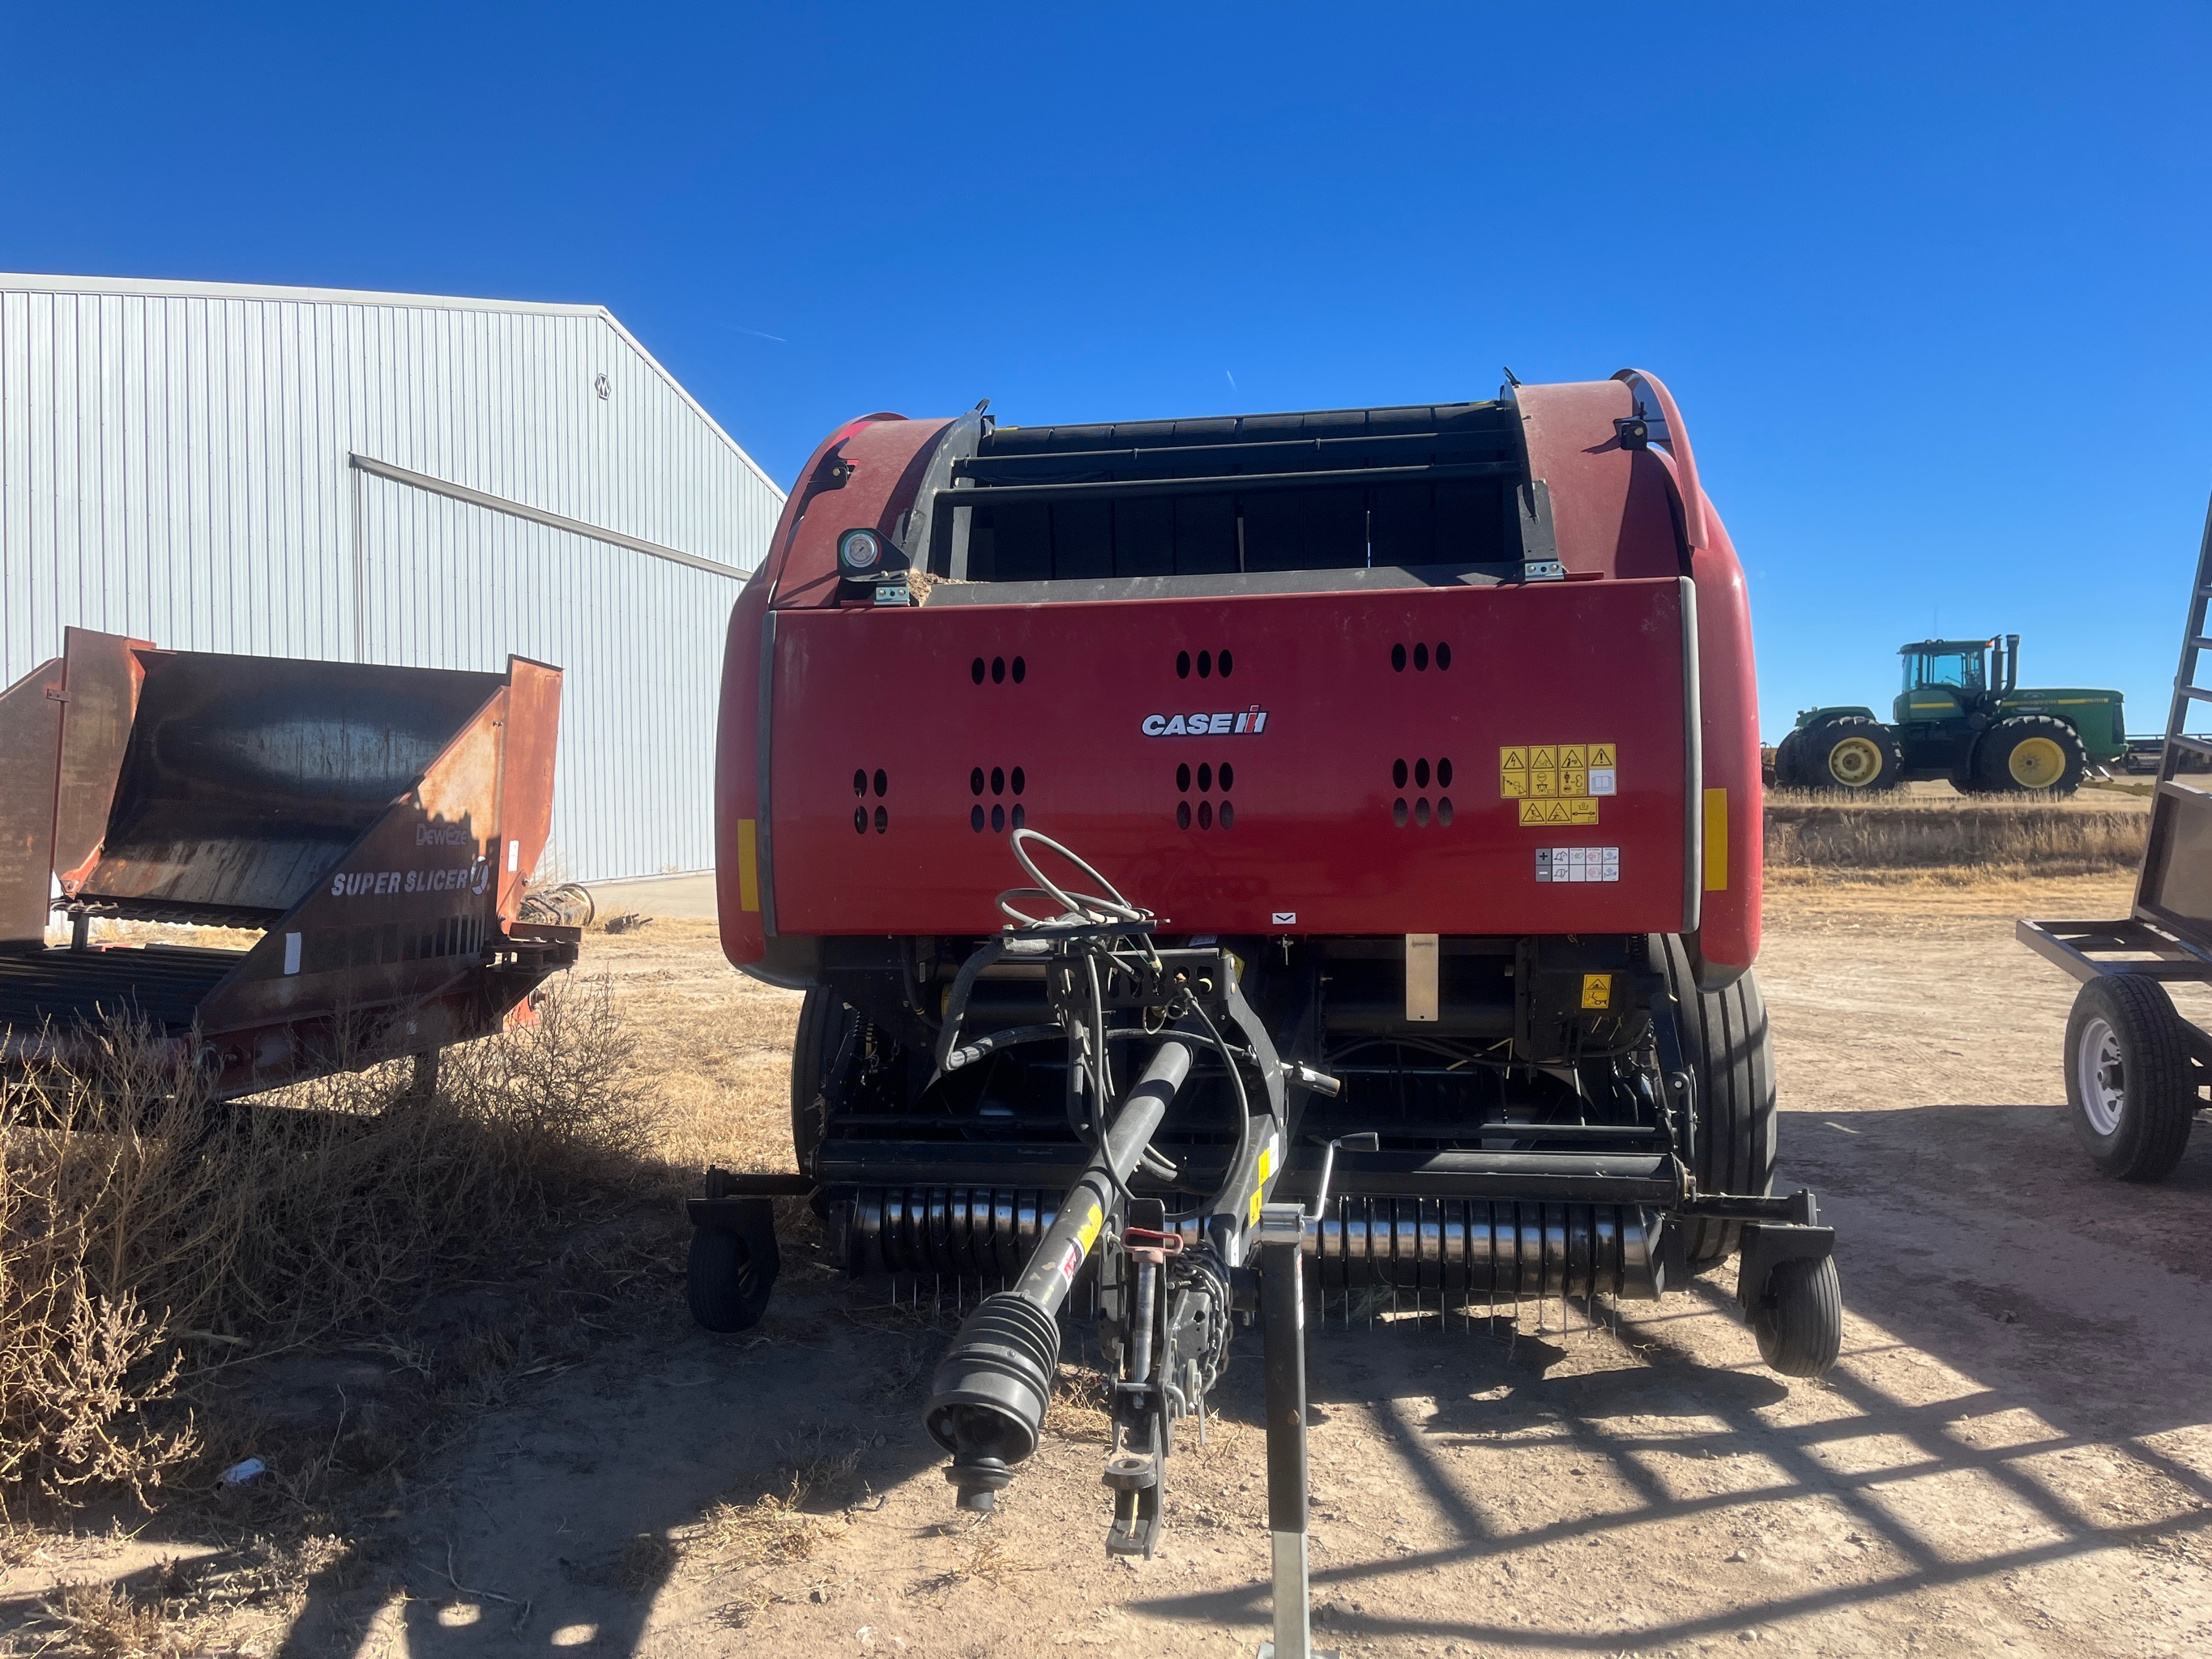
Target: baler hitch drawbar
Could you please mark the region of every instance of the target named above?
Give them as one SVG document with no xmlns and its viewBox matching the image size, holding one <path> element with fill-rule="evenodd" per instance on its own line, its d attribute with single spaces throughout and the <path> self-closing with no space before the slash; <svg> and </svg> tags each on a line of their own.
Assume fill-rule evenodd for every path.
<svg viewBox="0 0 2212 1659">
<path fill-rule="evenodd" d="M 1011 927 L 978 949 L 955 978 L 936 1052 L 940 1071 L 971 1063 L 987 1044 L 959 1042 L 969 994 L 984 969 L 1006 957 L 1041 963 L 1054 1023 L 1000 1033 L 995 1046 L 1058 1038 L 1068 1047 L 1066 1115 L 1091 1157 L 1012 1287 L 986 1297 L 969 1318 L 937 1371 L 925 1417 L 930 1432 L 953 1456 L 948 1474 L 963 1508 L 988 1511 L 1015 1465 L 1033 1453 L 1060 1363 L 1058 1315 L 1095 1244 L 1105 1241 L 1097 1272 L 1103 1338 L 1115 1364 L 1112 1442 L 1103 1481 L 1115 1494 L 1109 1551 L 1151 1556 L 1159 1540 L 1165 1464 L 1176 1422 L 1197 1411 L 1222 1372 L 1249 1237 L 1290 1142 L 1289 1086 L 1335 1092 L 1334 1082 L 1306 1067 L 1286 1068 L 1239 988 L 1237 962 L 1220 947 L 1158 948 L 1154 922 L 1067 849 L 1028 830 L 1015 832 L 1015 853 L 1037 886 L 1000 896 Z M 1170 1227 L 1164 1200 L 1131 1193 L 1137 1170 L 1172 1181 L 1181 1173 L 1152 1143 L 1200 1052 L 1212 1051 L 1232 1082 L 1234 1152 L 1191 1237 Z M 1032 842 L 1060 856 L 1099 891 L 1073 892 L 1044 877 L 1031 854 Z M 1127 1091 L 1116 1089 L 1115 1047 L 1127 1042 L 1151 1049 Z M 1023 908 L 1042 897 L 1059 906 L 1057 915 L 1034 917 Z M 1134 1026 L 1109 1025 L 1110 1012 L 1139 1014 Z"/>
</svg>

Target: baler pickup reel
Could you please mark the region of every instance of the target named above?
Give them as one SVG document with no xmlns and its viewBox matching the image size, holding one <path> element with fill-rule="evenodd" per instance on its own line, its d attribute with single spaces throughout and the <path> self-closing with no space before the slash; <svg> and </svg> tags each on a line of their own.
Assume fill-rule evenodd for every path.
<svg viewBox="0 0 2212 1659">
<path fill-rule="evenodd" d="M 988 1512 L 1015 1467 L 1035 1451 L 1060 1358 L 1058 1315 L 1095 1247 L 1101 1340 L 1114 1366 L 1112 1445 L 1103 1481 L 1115 1494 L 1109 1552 L 1151 1556 L 1160 1536 L 1164 1470 L 1176 1422 L 1203 1411 L 1224 1363 L 1233 1310 L 1251 1307 L 1252 1288 L 1237 1289 L 1261 1209 L 1282 1170 L 1294 1125 L 1286 1100 L 1290 1087 L 1335 1094 L 1335 1082 L 1309 1067 L 1284 1062 L 1239 988 L 1239 963 L 1222 947 L 1158 948 L 1153 916 L 1130 903 L 1072 852 L 1030 830 L 1014 834 L 1015 853 L 1037 886 L 1000 896 L 1011 926 L 970 956 L 952 984 L 936 1054 L 940 1076 L 1012 1045 L 1060 1040 L 1067 1048 L 1067 1119 L 1091 1157 L 1012 1287 L 985 1297 L 969 1318 L 936 1372 L 926 1415 L 929 1431 L 953 1456 L 947 1473 L 963 1508 Z M 1153 1142 L 1177 1094 L 1206 1055 L 1226 1072 L 1233 1109 L 1233 1152 L 1194 1230 L 1170 1228 L 1164 1200 L 1131 1192 L 1136 1172 L 1173 1183 L 1186 1176 Z M 1053 1022 L 1012 1028 L 963 1045 L 959 1038 L 969 996 L 984 969 L 1008 958 L 1042 965 Z M 1097 890 L 1071 892 L 1040 872 L 1032 847 L 1057 854 Z M 1048 917 L 1027 914 L 1040 898 L 1060 908 Z"/>
</svg>

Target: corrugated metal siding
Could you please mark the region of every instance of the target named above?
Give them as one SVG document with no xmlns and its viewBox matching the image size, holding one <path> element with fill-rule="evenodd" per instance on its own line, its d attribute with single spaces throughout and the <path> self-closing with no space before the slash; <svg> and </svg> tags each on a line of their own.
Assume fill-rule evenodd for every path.
<svg viewBox="0 0 2212 1659">
<path fill-rule="evenodd" d="M 567 669 L 554 852 L 559 875 L 580 879 L 704 867 L 710 860 L 712 734 L 723 625 L 738 583 L 355 472 L 349 451 L 749 571 L 766 550 L 782 495 L 610 316 L 599 309 L 255 289 L 0 278 L 0 684 L 58 652 L 65 624 L 126 632 L 183 648 L 497 670 L 512 652 Z"/>
</svg>

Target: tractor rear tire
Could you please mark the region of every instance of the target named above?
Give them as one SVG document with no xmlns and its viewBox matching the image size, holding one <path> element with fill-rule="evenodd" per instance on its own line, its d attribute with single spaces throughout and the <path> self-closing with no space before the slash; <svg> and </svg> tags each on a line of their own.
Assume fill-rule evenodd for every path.
<svg viewBox="0 0 2212 1659">
<path fill-rule="evenodd" d="M 1904 762 L 1901 750 L 1888 728 L 1863 714 L 1833 717 L 1804 732 L 1797 765 L 1807 788 L 1855 793 L 1874 793 L 1895 788 L 1903 780 Z"/>
<path fill-rule="evenodd" d="M 1760 1196 L 1771 1192 L 1777 1152 L 1776 1086 L 1768 1015 L 1753 971 L 1748 969 L 1732 984 L 1718 992 L 1699 992 L 1686 949 L 1679 937 L 1668 935 L 1653 941 L 1680 1012 L 1680 1037 L 1695 1098 L 1697 1139 L 1692 1167 L 1699 1191 Z M 1686 1260 L 1692 1269 L 1709 1267 L 1734 1255 L 1739 1244 L 1739 1223 L 1694 1218 L 1684 1223 Z"/>
<path fill-rule="evenodd" d="M 2076 732 L 2064 721 L 2045 714 L 2021 714 L 2000 720 L 1985 733 L 1975 749 L 1974 770 L 1978 780 L 1991 791 L 2072 795 L 2078 789 L 2087 772 L 2087 757 Z"/>
<path fill-rule="evenodd" d="M 2181 1158 L 2199 1103 L 2197 1071 L 2180 1018 L 2163 987 L 2153 980 L 2114 973 L 2087 981 L 2078 994 L 2065 1029 L 2066 1086 L 2077 1136 L 2100 1171 L 2122 1180 L 2142 1182 L 2162 1179 Z"/>
<path fill-rule="evenodd" d="M 1801 732 L 1794 728 L 1784 735 L 1776 750 L 1774 761 L 1774 784 L 1778 788 L 1802 788 L 1798 774 L 1802 744 Z"/>
<path fill-rule="evenodd" d="M 1833 1365 L 1840 1352 L 1842 1322 L 1839 1277 L 1832 1255 L 1782 1261 L 1771 1268 L 1765 1294 L 1750 1310 L 1750 1322 L 1763 1359 L 1771 1369 L 1784 1376 L 1811 1378 L 1822 1376 Z"/>
</svg>

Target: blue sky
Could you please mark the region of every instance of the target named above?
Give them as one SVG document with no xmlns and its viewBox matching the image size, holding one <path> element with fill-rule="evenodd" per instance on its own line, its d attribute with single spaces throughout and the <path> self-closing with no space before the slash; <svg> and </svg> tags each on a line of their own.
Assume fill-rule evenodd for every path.
<svg viewBox="0 0 2212 1659">
<path fill-rule="evenodd" d="M 2212 472 L 2212 145 L 2205 142 L 2212 15 L 2205 6 L 818 7 L 211 9 L 9 6 L 0 15 L 0 269 L 397 289 L 607 303 L 780 480 L 839 419 L 874 408 L 945 414 L 987 395 L 1006 420 L 1082 420 L 1488 397 L 1508 363 L 1525 380 L 1596 378 L 1632 363 L 1666 378 L 1684 405 L 1706 478 L 1750 570 L 1769 739 L 1807 702 L 1888 699 L 1899 643 L 1929 633 L 2021 632 L 2029 681 L 2120 686 L 2137 731 L 2160 726 Z"/>
</svg>

